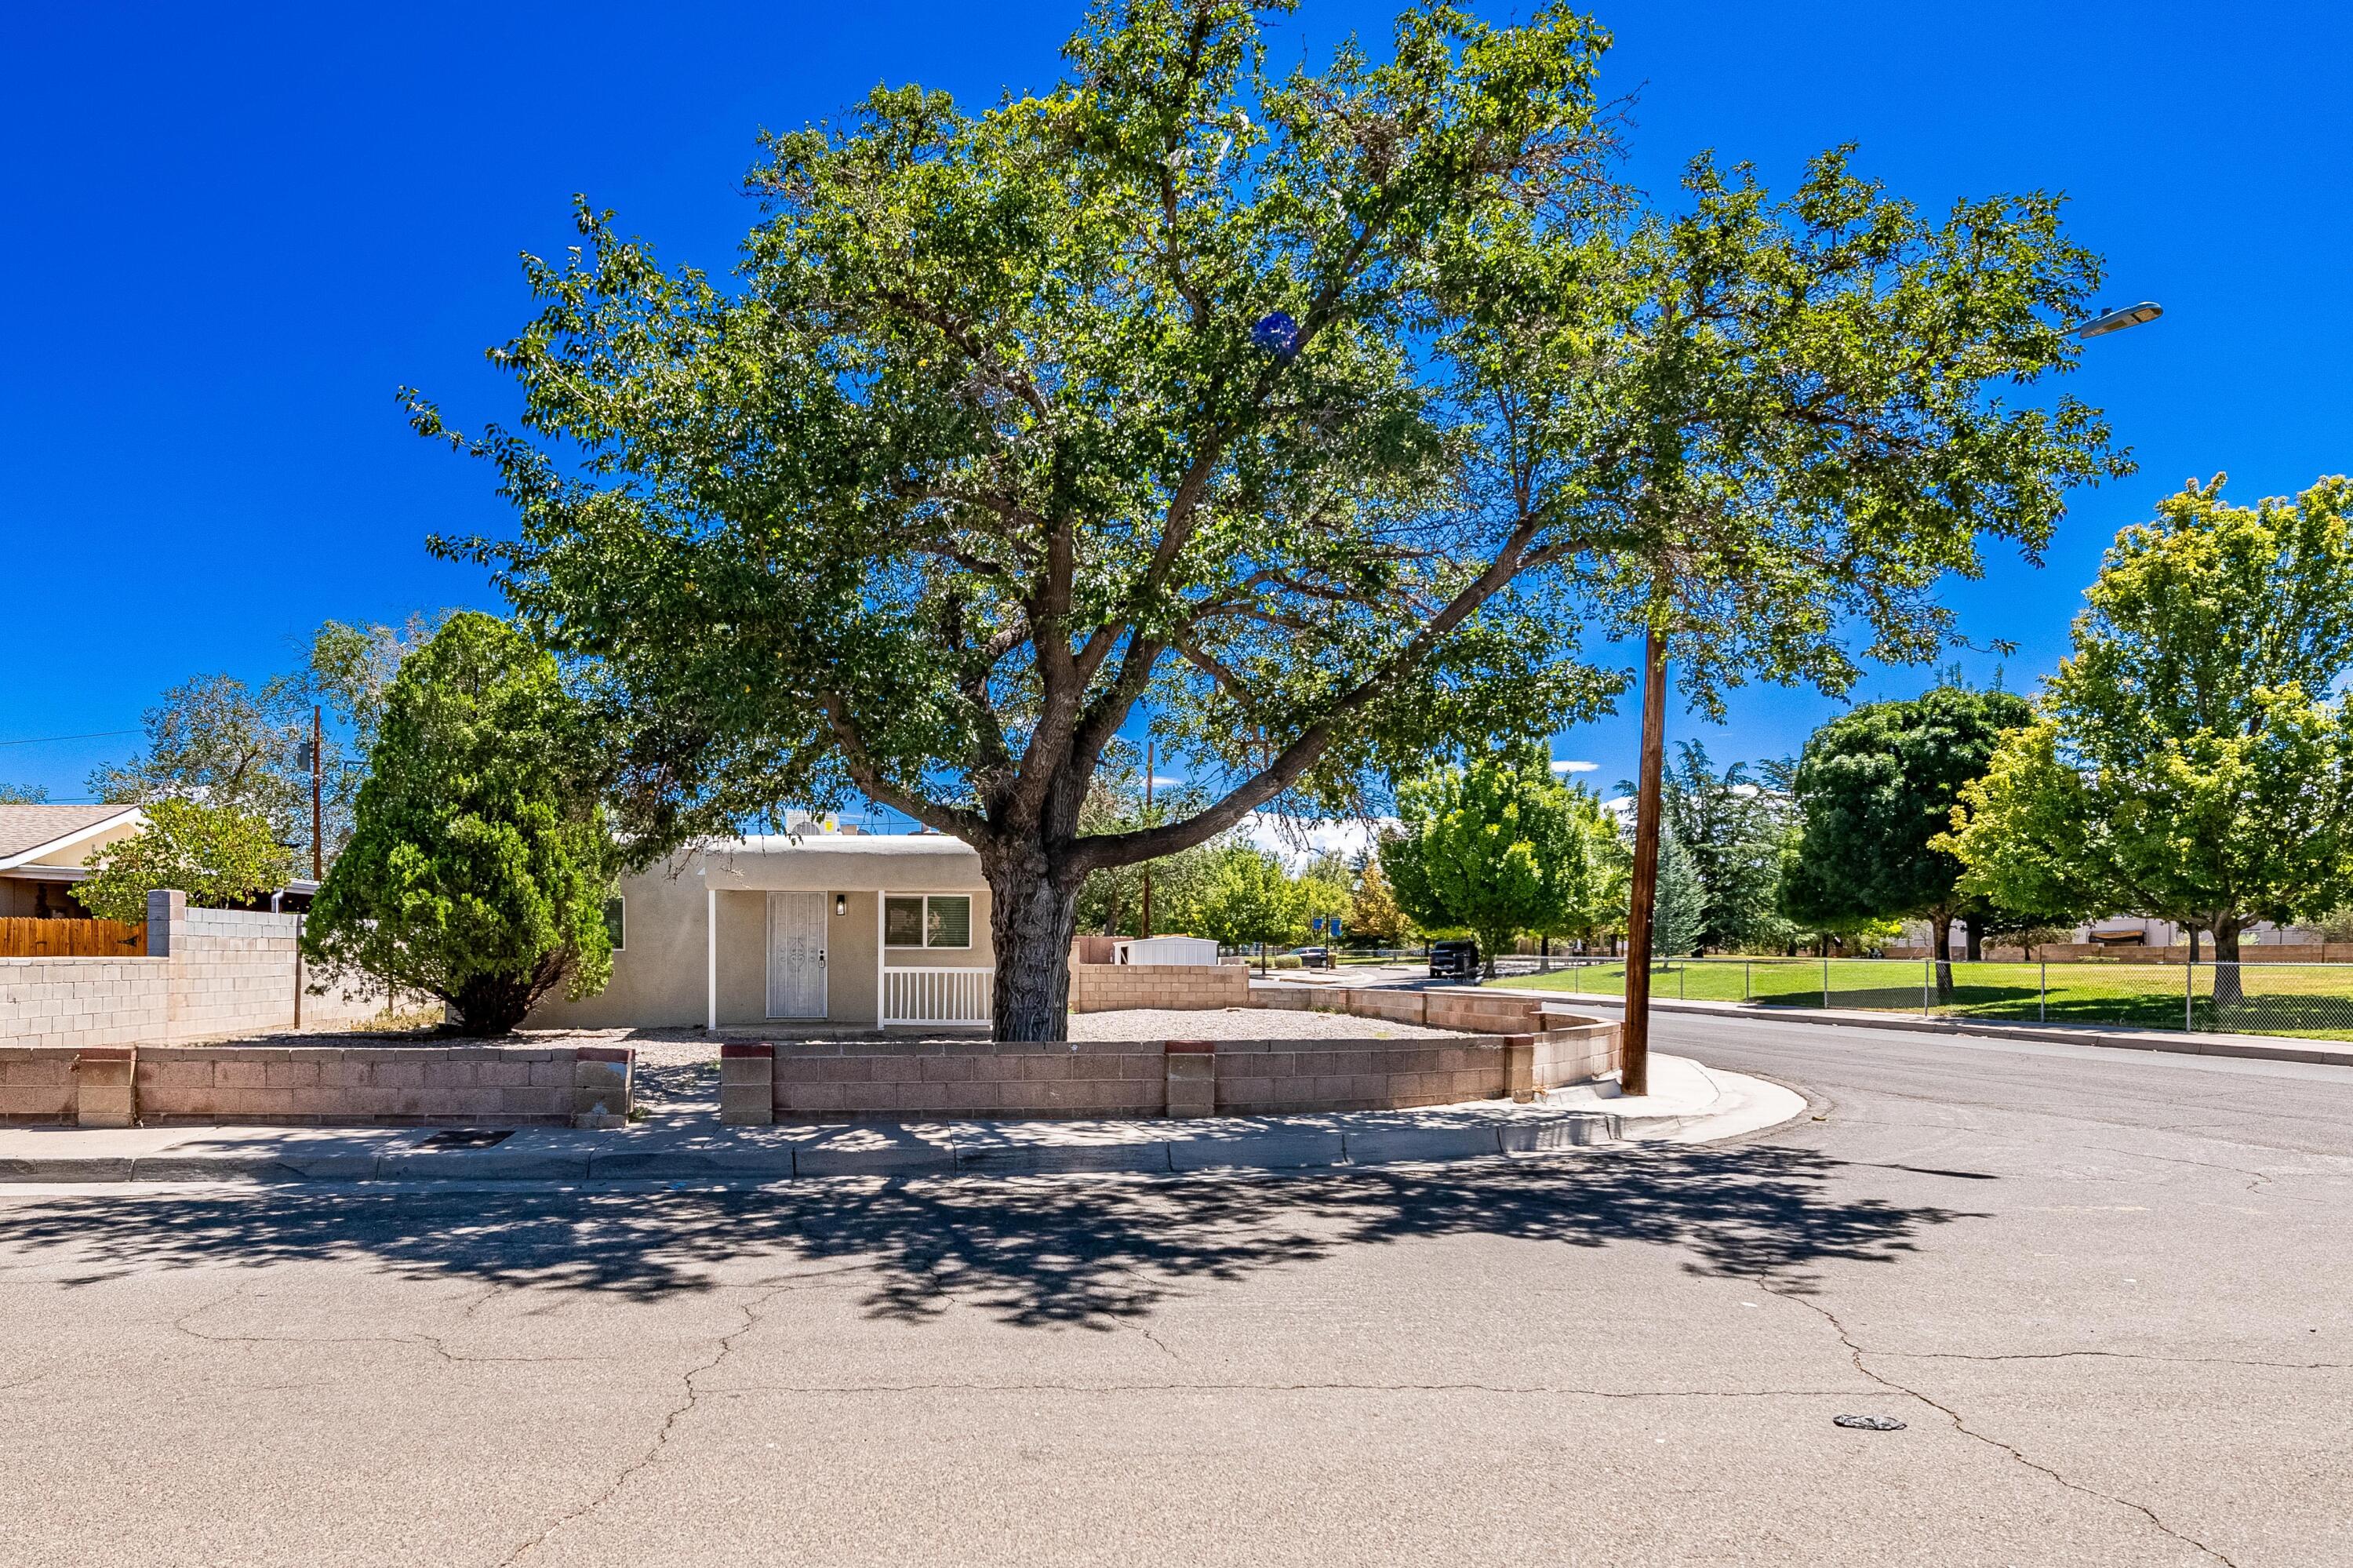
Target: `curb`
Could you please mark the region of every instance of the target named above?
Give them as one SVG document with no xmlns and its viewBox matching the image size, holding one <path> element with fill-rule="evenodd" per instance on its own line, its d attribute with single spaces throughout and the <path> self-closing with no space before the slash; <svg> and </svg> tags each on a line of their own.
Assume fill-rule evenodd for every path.
<svg viewBox="0 0 2353 1568">
<path fill-rule="evenodd" d="M 1005 1176 L 1093 1173 L 1177 1173 L 1233 1170 L 1288 1171 L 1537 1155 L 1630 1143 L 1634 1136 L 1655 1138 L 1647 1122 L 1681 1127 L 1711 1119 L 1705 1116 L 1647 1118 L 1635 1135 L 1616 1114 L 1579 1112 L 1458 1128 L 1393 1128 L 1365 1130 L 1285 1128 L 1238 1137 L 1148 1140 L 1096 1145 L 937 1144 L 864 1150 L 804 1148 L 588 1153 L 498 1151 L 290 1157 L 243 1154 L 0 1160 L 0 1183 L 87 1183 L 135 1181 L 350 1182 L 375 1181 L 533 1181 L 728 1180 L 769 1181 L 821 1177 Z"/>
<path fill-rule="evenodd" d="M 1735 1020 L 1783 1022 L 1831 1026 L 2074 1044 L 2122 1050 L 2353 1066 L 2353 1042 L 2337 1047 L 2284 1037 L 2275 1045 L 2262 1040 L 2013 1023 L 1951 1018 L 1925 1018 L 1876 1013 L 1775 1007 L 1767 1009 L 1654 999 L 1650 1002 L 1652 1012 Z M 1496 987 L 1517 995 L 1572 996 L 1579 1004 L 1622 1012 L 1623 1000 L 1524 988 Z"/>
</svg>

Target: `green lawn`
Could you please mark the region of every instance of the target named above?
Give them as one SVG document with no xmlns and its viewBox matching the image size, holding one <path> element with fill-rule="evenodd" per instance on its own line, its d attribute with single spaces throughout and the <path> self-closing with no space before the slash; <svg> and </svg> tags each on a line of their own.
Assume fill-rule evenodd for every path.
<svg viewBox="0 0 2353 1568">
<path fill-rule="evenodd" d="M 2031 1022 L 2117 1024 L 2147 1028 L 2181 1028 L 2353 1039 L 2353 966 L 2242 964 L 2242 999 L 2217 1004 L 2213 967 L 2200 965 L 2188 981 L 2182 965 L 2053 964 L 2046 969 L 2033 963 L 1954 963 L 1951 991 L 1939 997 L 1928 988 L 1928 965 L 1914 960 L 1831 960 L 1762 959 L 1664 961 L 1653 967 L 1652 991 L 1657 998 L 1741 1001 L 1766 1008 L 1778 1005 L 1897 1011 Z M 1546 975 L 1512 976 L 1489 983 L 1611 997 L 1623 993 L 1624 965 L 1613 962 L 1579 965 Z"/>
</svg>

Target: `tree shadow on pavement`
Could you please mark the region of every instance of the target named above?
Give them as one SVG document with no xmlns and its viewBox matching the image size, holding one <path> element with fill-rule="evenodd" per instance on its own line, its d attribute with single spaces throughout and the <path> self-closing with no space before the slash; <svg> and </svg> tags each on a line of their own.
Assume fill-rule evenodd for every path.
<svg viewBox="0 0 2353 1568">
<path fill-rule="evenodd" d="M 866 1308 L 875 1316 L 919 1321 L 958 1302 L 1014 1324 L 1115 1327 L 1181 1289 L 1312 1262 L 1345 1248 L 1461 1235 L 1501 1236 L 1580 1247 L 1641 1242 L 1678 1248 L 1698 1274 L 1776 1277 L 1778 1288 L 1800 1290 L 1825 1262 L 1892 1263 L 1925 1228 L 1978 1215 L 1830 1192 L 1832 1178 L 1866 1171 L 1812 1151 L 1751 1146 L 1730 1150 L 1622 1150 L 1594 1157 L 1414 1168 L 1369 1168 L 1262 1178 L 827 1180 L 742 1190 L 388 1189 L 300 1184 L 228 1192 L 44 1197 L 0 1205 L 0 1259 L 73 1286 L 158 1268 L 362 1261 L 397 1275 L 656 1299 L 822 1264 L 862 1266 L 873 1275 Z"/>
</svg>

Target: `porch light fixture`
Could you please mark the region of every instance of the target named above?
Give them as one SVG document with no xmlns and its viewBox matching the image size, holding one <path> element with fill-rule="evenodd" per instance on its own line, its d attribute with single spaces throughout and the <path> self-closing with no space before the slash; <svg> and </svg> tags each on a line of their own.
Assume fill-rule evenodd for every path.
<svg viewBox="0 0 2353 1568">
<path fill-rule="evenodd" d="M 846 915 L 846 895 L 837 893 L 834 903 L 834 914 L 838 916 Z"/>
</svg>

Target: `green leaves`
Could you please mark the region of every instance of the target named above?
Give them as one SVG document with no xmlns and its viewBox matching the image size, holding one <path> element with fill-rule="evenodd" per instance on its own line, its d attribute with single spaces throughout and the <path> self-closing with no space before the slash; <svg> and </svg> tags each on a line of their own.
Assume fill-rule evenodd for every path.
<svg viewBox="0 0 2353 1568">
<path fill-rule="evenodd" d="M 1801 838 L 1783 880 L 1783 912 L 1808 927 L 1836 930 L 1859 921 L 1930 916 L 1943 920 L 1962 913 L 1969 895 L 1957 886 L 1963 867 L 1942 841 L 1966 787 L 2003 764 L 2005 732 L 2022 730 L 2034 717 L 2031 704 L 2015 694 L 1945 685 L 1911 701 L 1868 704 L 1824 724 L 1809 739 L 1792 777 L 1792 793 L 1801 817 Z M 2053 917 L 2063 915 L 2021 886 L 1981 891 L 2006 908 Z"/>
<path fill-rule="evenodd" d="M 75 898 L 97 918 L 135 923 L 147 919 L 147 893 L 159 889 L 179 889 L 195 906 L 233 907 L 284 885 L 294 871 L 292 853 L 276 842 L 269 822 L 256 814 L 175 797 L 153 800 L 143 808 L 147 824 L 139 834 L 101 846 L 85 863 L 91 874 L 73 888 Z"/>
<path fill-rule="evenodd" d="M 1968 885 L 2026 912 L 2053 915 L 2131 910 L 2211 930 L 2227 946 L 2245 921 L 2316 916 L 2353 895 L 2353 732 L 2343 685 L 2353 666 L 2353 529 L 2348 529 L 2348 482 L 2325 478 L 2296 501 L 2267 500 L 2250 509 L 2224 504 L 2220 476 L 2161 503 L 2158 521 L 2119 533 L 2074 630 L 2075 650 L 2047 685 L 2040 724 L 2010 737 L 1985 782 L 1966 793 L 1949 844 L 1968 866 Z"/>
<path fill-rule="evenodd" d="M 1218 853 L 1197 885 L 1176 908 L 1176 916 L 1188 929 L 1229 947 L 1241 948 L 1258 944 L 1288 945 L 1306 936 L 1309 893 L 1305 884 L 1290 876 L 1273 855 L 1247 844 L 1233 844 Z"/>
<path fill-rule="evenodd" d="M 610 945 L 602 913 L 621 859 L 597 800 L 596 736 L 563 685 L 555 662 L 509 624 L 476 612 L 454 614 L 422 650 L 408 655 L 388 692 L 372 774 L 359 793 L 356 832 L 316 898 L 305 950 L 331 972 L 357 970 L 396 988 L 436 996 L 456 1006 L 469 1029 L 493 1034 L 510 1031 L 547 991 L 567 982 L 574 996 L 594 994 L 610 976 Z"/>
<path fill-rule="evenodd" d="M 1588 925 L 1597 917 L 1602 882 L 1599 840 L 1609 831 L 1591 795 L 1556 781 L 1541 749 L 1524 747 L 1474 758 L 1466 768 L 1444 768 L 1402 784 L 1398 793 L 1403 832 L 1383 840 L 1380 857 L 1399 909 L 1424 928 L 1466 927 L 1476 934 L 1491 973 L 1493 956 L 1525 930 L 1560 932 Z"/>
</svg>

